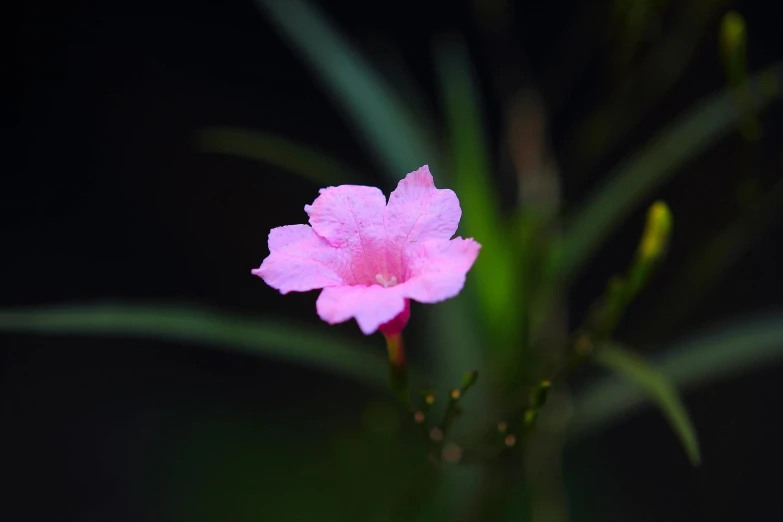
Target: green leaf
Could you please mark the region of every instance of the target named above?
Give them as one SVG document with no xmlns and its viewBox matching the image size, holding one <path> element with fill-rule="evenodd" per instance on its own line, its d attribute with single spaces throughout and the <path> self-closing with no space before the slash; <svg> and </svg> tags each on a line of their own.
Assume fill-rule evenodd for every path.
<svg viewBox="0 0 783 522">
<path fill-rule="evenodd" d="M 180 306 L 101 304 L 97 305 L 68 305 L 28 310 L 0 310 L 0 332 L 46 335 L 109 336 L 157 339 L 217 347 L 281 360 L 286 362 L 320 368 L 386 390 L 387 386 L 387 366 L 380 338 L 374 347 L 373 343 L 345 340 L 316 328 L 275 319 L 249 320 L 203 308 Z"/>
<path fill-rule="evenodd" d="M 322 153 L 279 136 L 258 131 L 226 127 L 203 128 L 196 134 L 197 144 L 201 152 L 225 154 L 258 161 L 282 168 L 300 176 L 320 186 L 347 184 L 357 184 L 367 177 L 358 174 L 353 169 Z"/>
<path fill-rule="evenodd" d="M 691 462 L 697 466 L 700 462 L 700 454 L 697 436 L 687 411 L 671 381 L 641 357 L 634 353 L 616 346 L 606 344 L 598 351 L 597 362 L 605 366 L 628 380 L 639 387 L 661 410 L 686 451 Z"/>
<path fill-rule="evenodd" d="M 744 373 L 768 368 L 783 361 L 783 309 L 765 314 L 751 317 L 715 327 L 690 337 L 669 347 L 652 361 L 657 371 L 680 389 L 684 390 L 735 377 Z M 649 398 L 631 383 L 615 378 L 606 378 L 590 386 L 576 395 L 575 416 L 572 422 L 572 434 L 575 439 L 605 429 L 649 404 Z"/>
<path fill-rule="evenodd" d="M 704 152 L 718 140 L 732 130 L 746 113 L 747 107 L 739 106 L 733 93 L 728 90 L 709 97 L 681 116 L 678 120 L 662 131 L 641 150 L 629 158 L 607 177 L 609 181 L 599 190 L 573 219 L 557 255 L 558 270 L 569 278 L 573 276 L 629 214 L 686 163 Z M 779 64 L 757 75 L 749 81 L 749 108 L 759 110 L 780 96 L 783 82 L 783 64 Z"/>
<path fill-rule="evenodd" d="M 459 196 L 464 213 L 461 227 L 465 235 L 476 238 L 482 245 L 482 250 L 471 272 L 488 331 L 502 336 L 494 344 L 497 348 L 506 347 L 513 351 L 514 327 L 518 325 L 513 265 L 503 221 L 499 211 L 500 207 L 492 182 L 492 169 L 487 150 L 487 135 L 480 108 L 481 104 L 468 54 L 462 41 L 454 36 L 440 38 L 435 47 L 435 58 L 445 105 L 450 146 L 450 165 L 454 180 L 454 187 Z M 506 368 L 513 366 L 512 353 L 505 353 L 499 357 Z"/>
<path fill-rule="evenodd" d="M 718 16 L 726 9 L 731 0 L 710 0 L 681 3 L 682 9 L 670 19 L 667 14 L 666 29 L 645 52 L 644 60 L 640 60 L 617 77 L 617 81 L 596 105 L 589 115 L 581 118 L 581 122 L 566 140 L 569 144 L 565 152 L 570 158 L 572 165 L 578 165 L 583 175 L 590 173 L 597 164 L 624 142 L 630 132 L 637 128 L 644 117 L 663 103 L 664 95 L 671 91 L 688 71 L 704 41 L 704 35 L 713 33 Z M 585 70 L 594 54 L 571 48 L 571 56 L 562 52 L 555 63 L 562 62 L 570 72 L 565 78 L 561 75 L 547 82 L 553 87 L 557 84 L 577 86 L 577 73 Z M 581 24 L 594 25 L 593 10 L 589 10 L 590 16 L 582 15 Z M 571 47 L 584 46 L 585 38 L 569 38 Z M 600 28 L 593 32 L 592 41 L 596 44 Z M 564 100 L 567 89 L 557 98 Z M 576 70 L 571 70 L 575 61 L 578 65 Z M 576 176 L 580 176 L 580 172 L 572 172 Z"/>
<path fill-rule="evenodd" d="M 319 10 L 309 2 L 302 0 L 255 0 L 257 4 L 278 27 L 282 35 L 302 56 L 311 70 L 320 80 L 344 110 L 359 135 L 379 159 L 390 180 L 396 183 L 403 175 L 425 164 L 429 164 L 435 172 L 439 172 L 437 150 L 432 137 L 434 133 L 428 130 L 429 123 L 416 118 L 407 106 L 357 50 L 346 41 Z"/>
</svg>

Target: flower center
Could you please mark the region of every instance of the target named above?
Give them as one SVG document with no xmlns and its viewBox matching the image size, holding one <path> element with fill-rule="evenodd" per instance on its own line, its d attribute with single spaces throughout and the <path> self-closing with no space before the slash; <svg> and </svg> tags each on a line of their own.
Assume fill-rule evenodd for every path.
<svg viewBox="0 0 783 522">
<path fill-rule="evenodd" d="M 376 274 L 376 281 L 382 286 L 386 288 L 397 285 L 397 280 L 396 276 L 392 276 L 388 279 L 381 274 Z"/>
</svg>

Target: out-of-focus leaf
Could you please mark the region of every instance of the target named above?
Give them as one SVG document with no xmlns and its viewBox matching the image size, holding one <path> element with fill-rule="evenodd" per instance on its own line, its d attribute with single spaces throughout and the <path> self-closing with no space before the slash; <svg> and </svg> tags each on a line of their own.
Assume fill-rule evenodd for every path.
<svg viewBox="0 0 783 522">
<path fill-rule="evenodd" d="M 624 162 L 607 177 L 608 181 L 574 217 L 557 255 L 559 271 L 571 278 L 594 253 L 613 230 L 617 228 L 632 210 L 688 161 L 705 151 L 709 146 L 729 132 L 743 116 L 745 110 L 737 104 L 732 92 L 726 91 L 707 98 L 657 135 L 648 145 Z M 780 96 L 783 82 L 783 64 L 778 64 L 750 80 L 748 87 L 752 93 L 749 102 L 754 110 L 759 110 Z"/>
<path fill-rule="evenodd" d="M 616 88 L 607 93 L 607 99 L 586 115 L 568 139 L 566 149 L 572 164 L 580 170 L 573 175 L 592 173 L 597 163 L 624 141 L 630 132 L 637 127 L 644 116 L 661 102 L 663 96 L 674 87 L 687 71 L 701 43 L 705 32 L 712 30 L 715 20 L 730 0 L 710 0 L 708 1 L 679 2 L 676 9 L 666 15 L 665 29 L 646 52 L 644 61 L 626 70 Z M 573 48 L 570 53 L 576 54 L 576 61 L 569 55 L 559 55 L 559 62 L 564 63 L 570 68 L 572 63 L 584 65 L 594 62 L 584 60 L 590 55 L 581 48 L 589 38 L 570 37 Z M 556 98 L 555 105 L 562 105 L 556 99 L 565 101 L 568 89 L 581 84 L 575 80 L 577 76 L 575 71 L 565 77 L 556 77 L 548 83 L 559 92 L 564 92 Z M 600 15 L 590 20 L 581 20 L 581 24 L 601 25 Z M 596 10 L 588 3 L 591 12 Z"/>
<path fill-rule="evenodd" d="M 515 337 L 508 331 L 519 325 L 516 315 L 514 274 L 508 240 L 505 236 L 503 222 L 499 212 L 499 204 L 492 185 L 491 168 L 486 146 L 487 138 L 480 110 L 480 98 L 476 90 L 472 69 L 464 44 L 456 37 L 447 37 L 440 40 L 435 47 L 435 58 L 440 79 L 447 117 L 447 126 L 450 140 L 451 166 L 455 186 L 464 212 L 462 223 L 465 235 L 475 237 L 482 245 L 482 250 L 471 273 L 475 280 L 479 300 L 490 334 L 500 334 L 494 348 L 517 349 L 510 341 Z M 504 364 L 513 366 L 509 352 L 498 357 Z"/>
<path fill-rule="evenodd" d="M 438 120 L 435 115 L 433 103 L 422 89 L 418 82 L 418 77 L 411 68 L 411 63 L 406 60 L 400 48 L 394 40 L 387 38 L 383 33 L 363 34 L 363 50 L 367 59 L 382 76 L 391 90 L 396 93 L 399 98 L 405 101 L 406 105 L 419 122 L 429 122 L 434 125 Z"/>
<path fill-rule="evenodd" d="M 426 164 L 432 165 L 434 172 L 439 172 L 437 150 L 434 144 L 433 133 L 427 130 L 432 123 L 416 119 L 407 106 L 366 61 L 355 48 L 348 43 L 331 24 L 320 10 L 306 0 L 255 0 L 257 4 L 278 27 L 285 38 L 303 57 L 307 64 L 349 116 L 359 135 L 377 156 L 389 177 L 395 182 L 404 174 Z"/>
<path fill-rule="evenodd" d="M 733 377 L 750 371 L 762 369 L 783 361 L 783 310 L 740 320 L 700 333 L 673 345 L 651 360 L 658 372 L 680 389 L 686 389 Z M 649 397 L 633 384 L 615 377 L 610 377 L 596 383 L 576 395 L 577 402 L 572 427 L 572 433 L 576 438 L 608 427 L 649 403 Z"/>
<path fill-rule="evenodd" d="M 197 134 L 197 144 L 201 152 L 225 154 L 258 161 L 282 168 L 311 181 L 320 186 L 360 183 L 365 177 L 327 155 L 279 136 L 258 131 L 226 127 L 214 127 L 200 130 Z"/>
<path fill-rule="evenodd" d="M 659 407 L 679 439 L 692 463 L 697 466 L 700 462 L 700 454 L 698 441 L 695 430 L 685 407 L 671 381 L 662 374 L 654 367 L 637 354 L 614 345 L 607 344 L 602 347 L 598 354 L 597 361 L 637 386 Z"/>
<path fill-rule="evenodd" d="M 386 363 L 382 345 L 345 340 L 316 329 L 275 319 L 249 320 L 201 308 L 152 305 L 129 305 L 104 304 L 100 305 L 68 305 L 27 310 L 0 310 L 0 332 L 48 335 L 104 336 L 150 338 L 218 347 L 315 367 L 346 376 L 382 389 L 388 388 Z"/>
</svg>

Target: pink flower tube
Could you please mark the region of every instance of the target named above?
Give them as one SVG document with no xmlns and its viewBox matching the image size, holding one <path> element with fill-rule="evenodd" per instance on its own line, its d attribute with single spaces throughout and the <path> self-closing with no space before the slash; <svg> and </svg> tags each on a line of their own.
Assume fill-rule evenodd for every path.
<svg viewBox="0 0 783 522">
<path fill-rule="evenodd" d="M 354 318 L 365 335 L 379 330 L 388 337 L 398 335 L 406 325 L 410 315 L 409 299 L 424 303 L 436 303 L 456 296 L 463 288 L 467 272 L 476 260 L 480 247 L 473 239 L 453 238 L 461 217 L 459 202 L 453 190 L 436 188 L 428 166 L 423 166 L 400 181 L 387 202 L 383 193 L 376 187 L 345 185 L 322 189 L 312 205 L 305 205 L 310 225 L 290 225 L 272 229 L 267 242 L 271 253 L 253 273 L 283 294 L 323 289 L 316 303 L 317 314 L 329 324 L 341 323 Z"/>
</svg>

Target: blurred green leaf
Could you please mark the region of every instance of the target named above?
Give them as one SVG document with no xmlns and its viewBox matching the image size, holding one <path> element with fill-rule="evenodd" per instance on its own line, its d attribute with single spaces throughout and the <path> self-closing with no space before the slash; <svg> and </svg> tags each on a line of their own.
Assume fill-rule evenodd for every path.
<svg viewBox="0 0 783 522">
<path fill-rule="evenodd" d="M 351 168 L 322 153 L 279 136 L 258 131 L 226 127 L 203 128 L 196 134 L 197 144 L 201 152 L 225 154 L 258 161 L 282 168 L 300 176 L 320 186 L 347 184 L 358 184 L 366 179 Z"/>
<path fill-rule="evenodd" d="M 428 163 L 437 174 L 439 158 L 430 127 L 431 123 L 416 118 L 409 108 L 368 63 L 360 53 L 345 40 L 317 7 L 304 0 L 255 0 L 257 4 L 279 28 L 283 36 L 303 57 L 307 64 L 349 116 L 359 135 L 377 156 L 389 177 L 395 184 L 404 174 Z"/>
<path fill-rule="evenodd" d="M 779 364 L 783 358 L 783 309 L 725 324 L 695 335 L 670 347 L 652 360 L 652 364 L 661 375 L 682 390 L 734 377 L 746 372 L 767 368 L 772 364 Z M 610 377 L 597 382 L 576 395 L 575 417 L 572 423 L 572 434 L 576 437 L 587 435 L 610 426 L 649 403 L 649 397 L 633 384 L 614 377 Z"/>
<path fill-rule="evenodd" d="M 111 336 L 120 337 L 150 338 L 212 346 L 271 358 L 330 371 L 385 390 L 388 388 L 386 362 L 380 338 L 375 346 L 369 342 L 345 340 L 316 328 L 283 321 L 279 319 L 248 320 L 202 308 L 180 306 L 103 304 L 99 305 L 68 305 L 28 310 L 0 310 L 0 331 L 40 335 Z"/>
<path fill-rule="evenodd" d="M 705 151 L 711 145 L 731 131 L 745 113 L 731 91 L 723 91 L 704 100 L 662 131 L 641 150 L 629 158 L 607 177 L 608 181 L 573 219 L 557 255 L 558 269 L 568 278 L 573 277 L 607 238 L 639 204 L 687 162 Z M 778 64 L 750 80 L 748 86 L 750 94 L 748 102 L 753 110 L 760 110 L 780 95 L 783 82 L 783 64 Z"/>
<path fill-rule="evenodd" d="M 482 250 L 471 273 L 475 280 L 475 286 L 490 334 L 501 336 L 492 348 L 514 350 L 517 346 L 510 341 L 515 338 L 513 330 L 520 323 L 516 317 L 514 271 L 504 224 L 499 213 L 500 206 L 492 184 L 492 169 L 487 150 L 487 135 L 481 111 L 481 100 L 475 84 L 473 70 L 463 42 L 457 36 L 441 37 L 435 46 L 434 53 L 446 110 L 451 158 L 450 165 L 455 185 L 464 213 L 462 223 L 465 235 L 475 237 L 482 245 Z M 506 368 L 514 366 L 513 353 L 504 353 L 499 358 Z"/>
<path fill-rule="evenodd" d="M 578 171 L 573 168 L 568 169 L 575 177 L 592 174 L 597 164 L 626 140 L 630 132 L 637 128 L 643 117 L 662 103 L 663 96 L 674 88 L 687 71 L 703 42 L 703 34 L 713 30 L 717 18 L 731 0 L 682 1 L 660 21 L 664 24 L 653 45 L 649 45 L 644 54 L 645 58 L 634 64 L 617 77 L 617 84 L 606 93 L 606 99 L 597 103 L 593 102 L 594 108 L 585 116 L 566 140 L 566 154 Z M 565 64 L 559 68 L 572 69 L 575 62 L 584 71 L 588 64 L 595 63 L 585 58 L 596 56 L 588 51 L 590 39 L 589 35 L 568 38 L 572 47 L 570 55 L 561 55 L 559 61 Z M 562 74 L 548 82 L 552 87 L 547 90 L 563 91 L 557 98 L 563 101 L 555 104 L 561 106 L 567 98 L 568 89 L 580 84 L 577 80 L 577 71 L 572 70 L 564 78 Z M 595 9 L 587 3 L 591 16 L 590 20 L 580 19 L 581 24 L 596 25 Z"/>
<path fill-rule="evenodd" d="M 686 451 L 691 462 L 697 466 L 700 462 L 700 454 L 698 441 L 695 430 L 685 407 L 680 398 L 674 385 L 654 367 L 637 354 L 614 345 L 606 344 L 598 351 L 597 362 L 629 380 L 646 393 L 650 400 L 656 403 L 664 415 Z"/>
</svg>

